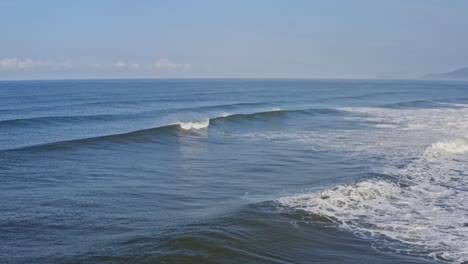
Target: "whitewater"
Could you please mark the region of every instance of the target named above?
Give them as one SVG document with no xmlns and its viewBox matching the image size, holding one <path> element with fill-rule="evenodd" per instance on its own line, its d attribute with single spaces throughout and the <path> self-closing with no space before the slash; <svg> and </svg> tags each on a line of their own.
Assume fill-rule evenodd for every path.
<svg viewBox="0 0 468 264">
<path fill-rule="evenodd" d="M 466 205 L 468 198 L 468 105 L 459 104 L 437 109 L 398 109 L 361 107 L 344 108 L 340 110 L 362 114 L 362 116 L 352 118 L 371 122 L 376 129 L 364 134 L 356 134 L 348 131 L 336 132 L 326 135 L 308 135 L 300 139 L 310 144 L 320 144 L 356 155 L 367 157 L 382 157 L 384 160 L 374 165 L 373 170 L 386 176 L 372 178 L 337 186 L 322 191 L 284 197 L 277 200 L 283 205 L 326 217 L 357 236 L 372 239 L 374 247 L 378 250 L 390 250 L 401 253 L 431 256 L 436 260 L 459 263 L 468 262 L 468 209 Z M 391 125 L 391 129 L 386 126 L 381 125 Z"/>
</svg>

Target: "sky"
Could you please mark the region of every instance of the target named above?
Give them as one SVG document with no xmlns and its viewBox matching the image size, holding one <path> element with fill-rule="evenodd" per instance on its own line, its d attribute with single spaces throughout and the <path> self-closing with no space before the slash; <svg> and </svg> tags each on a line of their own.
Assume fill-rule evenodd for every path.
<svg viewBox="0 0 468 264">
<path fill-rule="evenodd" d="M 0 0 L 0 79 L 69 79 L 92 78 L 404 78 L 416 78 L 429 73 L 445 72 L 468 66 L 468 1 L 460 0 L 281 0 L 88 0 L 73 1 L 52 0 Z"/>
</svg>

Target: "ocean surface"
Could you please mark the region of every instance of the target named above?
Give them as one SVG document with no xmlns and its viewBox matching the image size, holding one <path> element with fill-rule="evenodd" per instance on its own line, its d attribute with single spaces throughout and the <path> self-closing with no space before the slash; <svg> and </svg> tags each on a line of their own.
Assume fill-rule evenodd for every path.
<svg viewBox="0 0 468 264">
<path fill-rule="evenodd" d="M 0 263 L 369 263 L 468 263 L 468 82 L 416 81 L 210 79 L 148 80 L 0 81 Z"/>
</svg>

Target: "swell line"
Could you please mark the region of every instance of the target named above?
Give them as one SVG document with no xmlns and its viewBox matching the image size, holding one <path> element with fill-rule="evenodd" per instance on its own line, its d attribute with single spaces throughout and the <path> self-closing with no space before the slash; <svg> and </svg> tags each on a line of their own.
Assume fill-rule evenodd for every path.
<svg viewBox="0 0 468 264">
<path fill-rule="evenodd" d="M 225 114 L 218 116 L 185 122 L 176 122 L 154 127 L 147 128 L 123 133 L 89 137 L 38 144 L 0 150 L 0 152 L 5 151 L 15 151 L 37 149 L 44 149 L 51 150 L 79 144 L 96 145 L 103 141 L 118 143 L 126 143 L 130 141 L 151 141 L 150 136 L 161 135 L 170 135 L 174 136 L 183 131 L 194 131 L 203 129 L 207 129 L 210 124 L 217 126 L 224 122 L 240 123 L 246 121 L 267 121 L 271 118 L 282 118 L 289 114 L 315 115 L 322 114 L 335 114 L 343 112 L 336 109 L 325 109 L 314 109 L 292 110 L 274 109 L 266 111 L 251 113 L 245 113 Z"/>
<path fill-rule="evenodd" d="M 239 107 L 267 107 L 268 104 L 261 102 L 254 102 L 252 103 L 242 103 L 224 104 L 200 106 L 196 107 L 178 108 L 177 109 L 165 108 L 149 111 L 145 111 L 133 112 L 125 114 L 120 114 L 116 113 L 112 114 L 82 115 L 66 115 L 44 116 L 35 116 L 19 118 L 0 119 L 0 126 L 8 126 L 12 127 L 19 126 L 23 126 L 31 124 L 46 124 L 63 122 L 64 123 L 69 123 L 91 121 L 108 121 L 108 119 L 116 119 L 137 117 L 139 115 L 145 115 L 161 113 L 161 112 L 174 110 L 181 111 L 206 111 L 220 109 L 220 108 L 228 110 L 235 110 Z M 0 110 L 1 113 L 10 110 Z"/>
<path fill-rule="evenodd" d="M 114 119 L 120 117 L 119 115 L 75 115 L 71 116 L 46 116 L 40 117 L 20 118 L 12 119 L 0 120 L 0 127 L 7 126 L 12 127 L 33 125 L 37 124 L 46 125 L 56 123 L 75 123 L 85 121 L 107 121 L 110 119 Z"/>
</svg>

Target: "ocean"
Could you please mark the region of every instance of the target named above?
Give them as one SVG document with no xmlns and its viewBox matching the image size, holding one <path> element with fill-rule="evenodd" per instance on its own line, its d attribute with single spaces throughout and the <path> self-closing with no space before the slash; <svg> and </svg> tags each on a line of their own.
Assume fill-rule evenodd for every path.
<svg viewBox="0 0 468 264">
<path fill-rule="evenodd" d="M 140 80 L 92 80 L 0 81 L 0 258 L 2 263 L 369 263 L 468 263 L 468 82 L 435 81 L 258 79 L 144 79 Z"/>
</svg>

